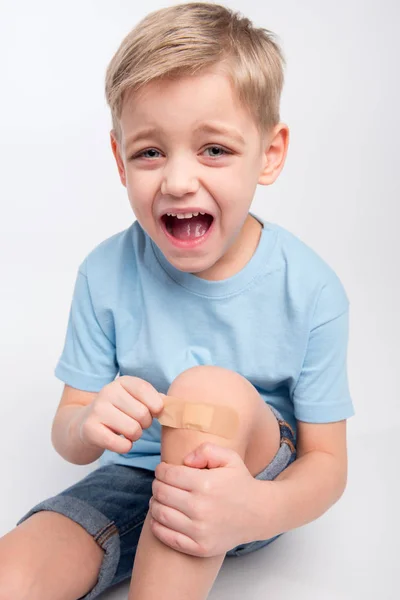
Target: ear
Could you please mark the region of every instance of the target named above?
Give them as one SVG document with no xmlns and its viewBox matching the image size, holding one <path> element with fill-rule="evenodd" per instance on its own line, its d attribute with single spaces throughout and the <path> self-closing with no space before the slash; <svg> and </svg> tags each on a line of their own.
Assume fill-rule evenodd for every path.
<svg viewBox="0 0 400 600">
<path fill-rule="evenodd" d="M 287 125 L 283 123 L 280 123 L 274 127 L 271 133 L 263 138 L 263 142 L 264 146 L 262 162 L 262 170 L 258 179 L 258 183 L 262 185 L 270 185 L 275 181 L 283 168 L 287 153 L 289 141 L 289 129 Z"/>
<path fill-rule="evenodd" d="M 126 176 L 124 163 L 121 155 L 119 142 L 118 142 L 115 130 L 111 130 L 110 135 L 111 146 L 117 165 L 120 178 L 122 184 L 126 187 Z"/>
</svg>

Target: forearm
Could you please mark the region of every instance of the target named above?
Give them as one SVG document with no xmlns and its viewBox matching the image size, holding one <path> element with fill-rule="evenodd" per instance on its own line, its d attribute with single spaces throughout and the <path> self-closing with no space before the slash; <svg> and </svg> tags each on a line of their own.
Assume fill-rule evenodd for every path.
<svg viewBox="0 0 400 600">
<path fill-rule="evenodd" d="M 60 409 L 54 418 L 51 435 L 52 442 L 55 449 L 65 460 L 74 464 L 83 465 L 92 463 L 96 460 L 103 454 L 104 450 L 98 447 L 85 445 L 80 441 L 78 430 L 78 424 L 81 411 L 85 409 L 85 406 L 77 405 L 69 405 Z"/>
<path fill-rule="evenodd" d="M 318 451 L 314 451 L 306 454 L 296 460 L 272 482 L 256 480 L 259 490 L 255 501 L 258 505 L 254 513 L 259 515 L 259 531 L 254 539 L 265 539 L 304 525 L 316 519 L 327 511 L 342 495 L 346 486 L 347 476 L 347 465 L 343 465 L 337 458 L 330 454 Z"/>
</svg>

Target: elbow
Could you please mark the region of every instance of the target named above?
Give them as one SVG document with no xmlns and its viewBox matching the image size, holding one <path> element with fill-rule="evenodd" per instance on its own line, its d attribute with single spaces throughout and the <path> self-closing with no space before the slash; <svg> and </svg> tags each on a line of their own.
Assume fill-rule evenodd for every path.
<svg viewBox="0 0 400 600">
<path fill-rule="evenodd" d="M 54 418 L 51 429 L 50 438 L 51 444 L 58 454 L 59 452 L 57 447 L 57 443 L 56 426 L 56 418 Z"/>
<path fill-rule="evenodd" d="M 348 473 L 347 459 L 344 460 L 336 460 L 337 466 L 335 470 L 335 487 L 336 493 L 334 499 L 335 504 L 343 495 L 347 487 Z"/>
</svg>

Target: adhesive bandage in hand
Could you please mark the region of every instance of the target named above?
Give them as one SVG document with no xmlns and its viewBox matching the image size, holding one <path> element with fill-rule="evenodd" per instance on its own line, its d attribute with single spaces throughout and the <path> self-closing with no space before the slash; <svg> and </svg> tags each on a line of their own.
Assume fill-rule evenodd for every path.
<svg viewBox="0 0 400 600">
<path fill-rule="evenodd" d="M 239 424 L 239 417 L 236 411 L 230 407 L 203 403 L 191 403 L 175 397 L 163 395 L 164 409 L 158 417 L 159 422 L 163 425 L 175 428 L 180 428 L 201 431 L 221 436 L 227 438 L 233 438 L 237 432 Z"/>
</svg>

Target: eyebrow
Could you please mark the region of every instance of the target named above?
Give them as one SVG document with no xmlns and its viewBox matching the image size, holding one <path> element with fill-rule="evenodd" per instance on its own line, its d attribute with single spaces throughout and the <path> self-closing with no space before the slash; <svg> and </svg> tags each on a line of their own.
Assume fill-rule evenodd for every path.
<svg viewBox="0 0 400 600">
<path fill-rule="evenodd" d="M 194 130 L 195 134 L 202 132 L 212 134 L 222 134 L 234 139 L 238 143 L 243 146 L 245 145 L 245 140 L 238 130 L 223 125 L 219 125 L 208 123 L 200 123 Z M 133 143 L 149 137 L 160 132 L 157 127 L 150 126 L 132 135 L 127 141 L 125 148 L 127 148 Z"/>
</svg>

